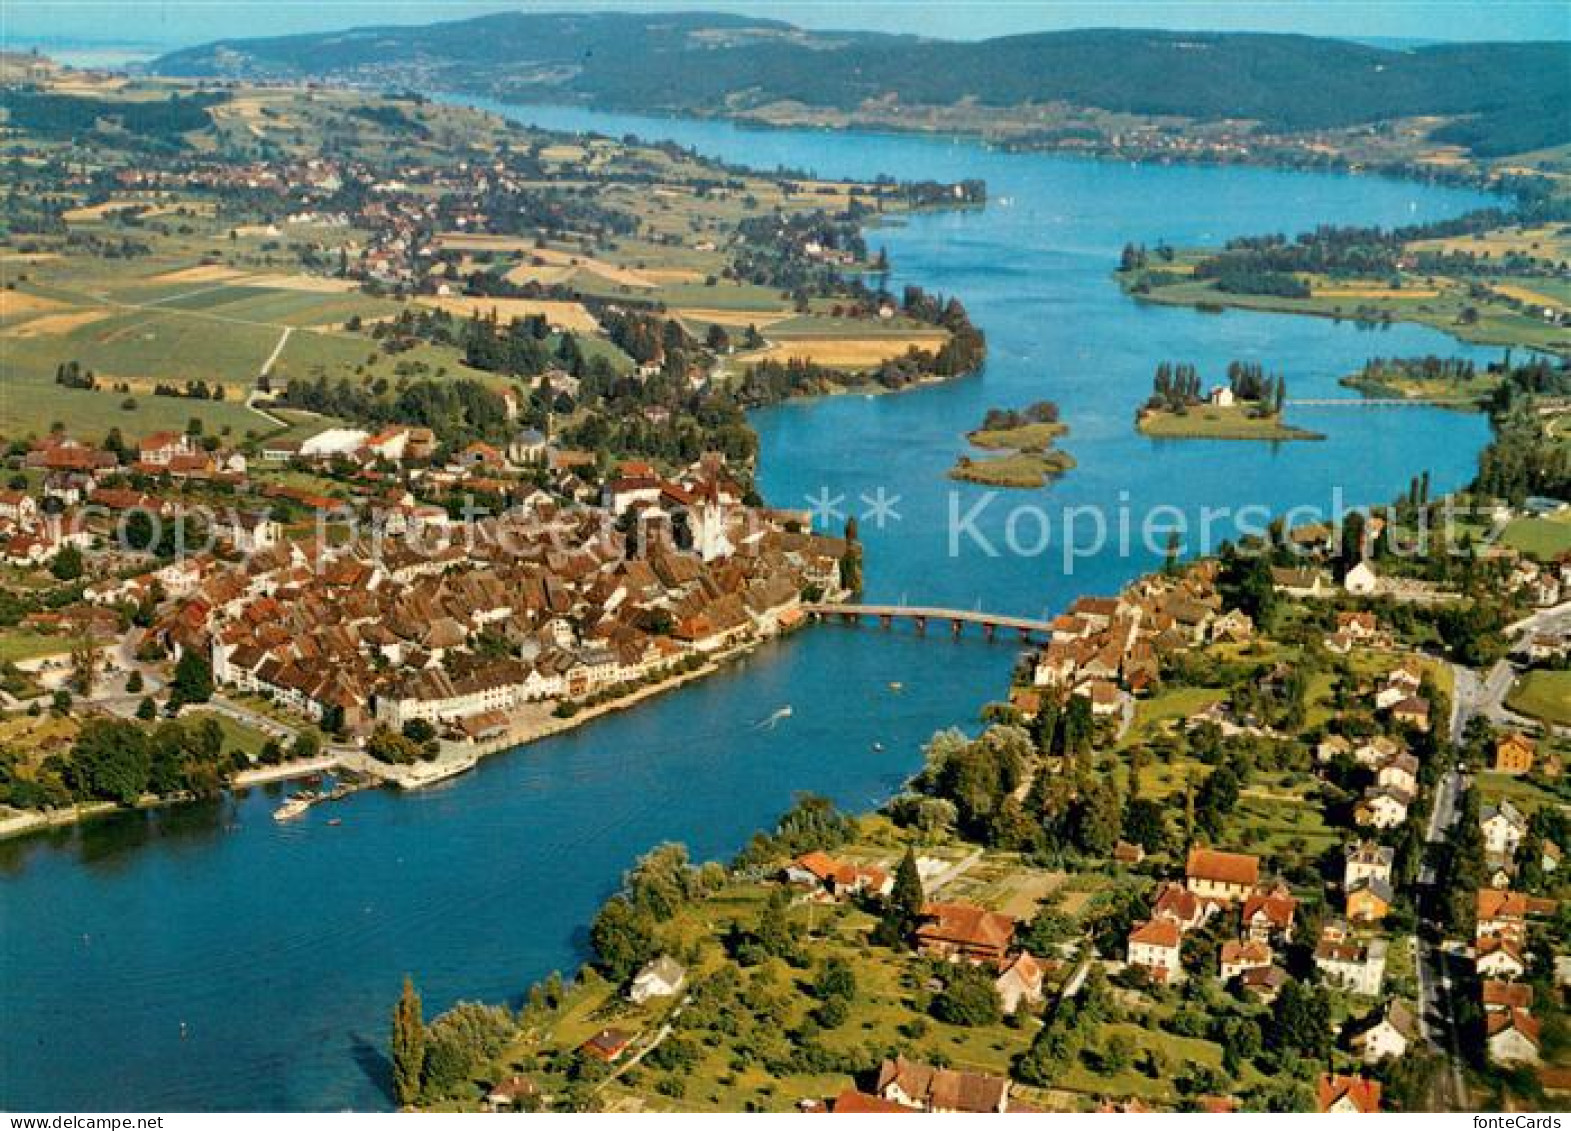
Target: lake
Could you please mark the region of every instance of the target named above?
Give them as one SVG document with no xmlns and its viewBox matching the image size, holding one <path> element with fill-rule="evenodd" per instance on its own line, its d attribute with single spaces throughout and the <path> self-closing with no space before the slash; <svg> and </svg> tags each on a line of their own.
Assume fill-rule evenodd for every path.
<svg viewBox="0 0 1571 1131">
<path fill-rule="evenodd" d="M 488 760 L 470 775 L 420 795 L 366 792 L 284 827 L 270 820 L 277 792 L 113 819 L 0 847 L 0 1106 L 10 1109 L 386 1109 L 385 1046 L 391 1007 L 406 972 L 418 980 L 429 1015 L 459 999 L 516 1000 L 533 980 L 583 959 L 586 921 L 638 854 L 660 840 L 682 840 L 697 858 L 727 857 L 807 789 L 860 809 L 884 799 L 920 762 L 920 747 L 939 727 L 971 724 L 981 703 L 1002 695 L 1016 651 L 1004 643 L 825 625 L 766 647 L 719 675 L 568 735 Z M 1466 483 L 1488 432 L 1482 417 L 1428 409 L 1289 409 L 1289 420 L 1328 435 L 1324 443 L 1158 442 L 1136 435 L 1131 422 L 1159 360 L 1192 361 L 1213 381 L 1230 359 L 1256 360 L 1287 375 L 1292 397 L 1339 396 L 1336 380 L 1374 354 L 1498 355 L 1417 326 L 1370 330 L 1311 318 L 1144 307 L 1122 296 L 1109 274 L 1125 241 L 1191 243 L 1328 222 L 1397 224 L 1439 218 L 1483 203 L 1477 194 L 1372 178 L 1231 168 L 1133 166 L 1000 152 L 951 139 L 796 131 L 487 104 L 541 126 L 673 139 L 734 162 L 844 176 L 987 180 L 992 201 L 985 210 L 911 216 L 869 233 L 894 259 L 893 287 L 910 282 L 960 297 L 990 338 L 984 372 L 941 387 L 785 405 L 757 413 L 763 490 L 772 503 L 862 514 L 869 598 L 1037 614 L 1055 611 L 1078 593 L 1108 593 L 1158 562 L 1165 535 L 1141 548 L 1141 522 L 1196 527 L 1204 508 L 1331 506 L 1388 501 L 1425 469 L 1438 492 Z M 1043 492 L 990 494 L 944 477 L 986 408 L 1058 401 L 1078 468 Z M 1092 553 L 1093 513 L 1104 515 L 1112 542 Z M 1132 532 L 1129 553 L 1116 544 L 1124 515 Z M 1218 538 L 1231 534 L 1236 514 L 1213 523 Z"/>
</svg>

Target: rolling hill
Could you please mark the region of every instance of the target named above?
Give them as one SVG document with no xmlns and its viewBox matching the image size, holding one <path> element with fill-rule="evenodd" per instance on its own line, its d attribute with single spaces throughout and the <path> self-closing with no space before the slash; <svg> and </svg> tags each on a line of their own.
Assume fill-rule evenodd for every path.
<svg viewBox="0 0 1571 1131">
<path fill-rule="evenodd" d="M 423 26 L 365 28 L 337 33 L 220 42 L 167 54 L 152 65 L 161 74 L 328 79 L 493 94 L 521 101 L 578 102 L 602 108 L 711 115 L 739 113 L 778 102 L 849 112 L 876 99 L 943 107 L 969 100 L 993 108 L 1053 103 L 1118 112 L 1199 120 L 1248 119 L 1285 132 L 1343 127 L 1422 115 L 1447 118 L 1455 141 L 1485 156 L 1498 135 L 1517 151 L 1571 140 L 1571 43 L 1438 44 L 1402 50 L 1296 35 L 1110 30 L 1035 33 L 965 43 L 867 32 L 806 31 L 783 22 L 713 14 L 504 14 Z"/>
</svg>

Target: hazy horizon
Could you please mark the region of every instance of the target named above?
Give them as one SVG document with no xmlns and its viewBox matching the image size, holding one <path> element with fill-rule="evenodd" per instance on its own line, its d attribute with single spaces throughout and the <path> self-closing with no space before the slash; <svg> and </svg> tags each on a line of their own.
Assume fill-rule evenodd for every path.
<svg viewBox="0 0 1571 1131">
<path fill-rule="evenodd" d="M 9 46 L 135 47 L 160 51 L 214 40 L 342 30 L 362 26 L 433 23 L 505 11 L 556 12 L 574 11 L 715 12 L 779 19 L 807 28 L 915 33 L 936 38 L 977 39 L 1031 32 L 1103 27 L 1291 33 L 1369 41 L 1423 41 L 1571 40 L 1571 5 L 1543 0 L 1498 0 L 1485 4 L 1440 0 L 1401 0 L 1389 3 L 1352 3 L 1329 0 L 1278 0 L 1268 3 L 1234 0 L 1104 3 L 985 0 L 978 3 L 932 0 L 876 0 L 857 4 L 760 2 L 756 0 L 713 0 L 703 3 L 594 0 L 580 4 L 445 0 L 125 0 L 8 0 L 0 25 L 0 40 Z"/>
</svg>

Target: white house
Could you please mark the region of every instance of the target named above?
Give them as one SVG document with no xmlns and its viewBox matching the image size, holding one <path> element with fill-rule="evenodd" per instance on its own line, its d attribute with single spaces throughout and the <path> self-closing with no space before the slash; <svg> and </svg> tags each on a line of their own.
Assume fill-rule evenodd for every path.
<svg viewBox="0 0 1571 1131">
<path fill-rule="evenodd" d="M 218 535 L 228 540 L 238 553 L 249 555 L 270 549 L 279 542 L 282 528 L 278 522 L 262 512 L 237 512 L 218 520 L 215 524 Z"/>
<path fill-rule="evenodd" d="M 1408 804 L 1402 796 L 1389 789 L 1378 787 L 1372 787 L 1358 805 L 1355 812 L 1355 820 L 1362 825 L 1379 829 L 1391 829 L 1399 826 L 1407 820 Z"/>
<path fill-rule="evenodd" d="M 1496 855 L 1513 855 L 1527 833 L 1527 822 L 1522 814 L 1508 798 L 1495 805 L 1484 806 L 1480 814 L 1480 823 L 1486 851 Z"/>
<path fill-rule="evenodd" d="M 1379 994 L 1385 967 L 1387 944 L 1385 939 L 1373 939 L 1364 944 L 1328 927 L 1315 951 L 1314 962 L 1325 980 L 1353 993 L 1373 997 Z"/>
<path fill-rule="evenodd" d="M 1350 890 L 1362 880 L 1378 880 L 1389 884 L 1394 861 L 1394 849 L 1366 840 L 1348 848 L 1345 855 L 1343 885 L 1345 890 Z"/>
<path fill-rule="evenodd" d="M 1476 948 L 1475 968 L 1479 978 L 1511 981 L 1521 977 L 1526 973 L 1526 959 L 1513 941 L 1499 937 L 1491 937 L 1479 941 Z"/>
<path fill-rule="evenodd" d="M 1378 585 L 1378 577 L 1368 562 L 1364 560 L 1350 570 L 1344 578 L 1343 587 L 1349 594 L 1358 595 L 1368 595 L 1374 593 Z"/>
<path fill-rule="evenodd" d="M 1042 964 L 1030 953 L 1022 952 L 1010 960 L 995 982 L 1005 1013 L 1015 1013 L 1022 1004 L 1033 1005 L 1041 1003 L 1044 972 Z"/>
<path fill-rule="evenodd" d="M 1154 982 L 1169 983 L 1182 980 L 1181 951 L 1182 934 L 1177 924 L 1168 919 L 1155 919 L 1139 925 L 1127 937 L 1127 960 L 1130 965 L 1140 967 Z"/>
<path fill-rule="evenodd" d="M 332 428 L 319 433 L 309 438 L 300 445 L 298 454 L 303 458 L 328 458 L 334 456 L 350 456 L 362 448 L 369 435 L 365 430 L 339 428 Z"/>
<path fill-rule="evenodd" d="M 1351 1042 L 1353 1049 L 1361 1055 L 1364 1063 L 1372 1065 L 1388 1058 L 1392 1059 L 1402 1057 L 1418 1035 L 1417 1024 L 1411 1009 L 1404 1000 L 1393 998 L 1387 1005 L 1376 1022 L 1354 1035 Z"/>
<path fill-rule="evenodd" d="M 687 973 L 683 966 L 667 955 L 661 955 L 644 966 L 633 979 L 628 995 L 633 1002 L 641 1004 L 653 998 L 675 997 L 686 984 Z"/>
<path fill-rule="evenodd" d="M 1498 1064 L 1535 1064 L 1539 1063 L 1540 1028 L 1537 1019 L 1523 1009 L 1488 1013 L 1486 1025 L 1488 1034 L 1487 1043 L 1490 1059 Z"/>
</svg>

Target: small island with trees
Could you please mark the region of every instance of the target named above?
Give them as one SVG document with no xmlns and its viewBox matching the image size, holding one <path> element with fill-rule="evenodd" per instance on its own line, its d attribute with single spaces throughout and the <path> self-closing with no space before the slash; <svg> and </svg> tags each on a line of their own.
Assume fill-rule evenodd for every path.
<svg viewBox="0 0 1571 1131">
<path fill-rule="evenodd" d="M 1282 419 L 1287 387 L 1284 377 L 1266 373 L 1258 363 L 1230 361 L 1227 371 L 1228 383 L 1203 391 L 1199 372 L 1192 364 L 1163 362 L 1156 367 L 1152 395 L 1136 414 L 1136 428 L 1145 435 L 1162 438 L 1286 441 L 1324 439 L 1319 433 L 1287 425 Z"/>
<path fill-rule="evenodd" d="M 1039 401 L 1021 410 L 993 408 L 988 411 L 980 427 L 965 436 L 972 446 L 999 454 L 982 457 L 961 455 L 949 473 L 950 478 L 992 486 L 1027 489 L 1039 488 L 1076 466 L 1070 455 L 1053 447 L 1055 440 L 1067 432 L 1069 428 L 1059 420 L 1059 408 L 1053 401 Z"/>
</svg>

